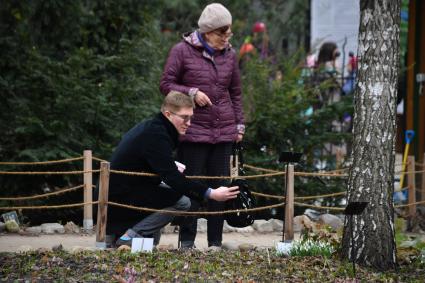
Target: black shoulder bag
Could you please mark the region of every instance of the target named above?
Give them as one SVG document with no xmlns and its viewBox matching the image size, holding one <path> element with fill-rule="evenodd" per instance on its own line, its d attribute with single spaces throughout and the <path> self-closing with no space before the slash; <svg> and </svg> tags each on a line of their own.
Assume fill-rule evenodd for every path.
<svg viewBox="0 0 425 283">
<path fill-rule="evenodd" d="M 239 177 L 239 173 L 244 174 L 243 165 L 242 147 L 241 147 L 240 143 L 236 143 L 233 148 L 233 160 L 231 164 L 233 173 L 236 166 L 236 173 L 237 177 L 233 179 L 230 186 L 239 186 L 240 193 L 238 194 L 237 198 L 230 200 L 226 201 L 225 206 L 227 210 L 239 210 L 239 212 L 226 214 L 226 221 L 230 226 L 242 228 L 253 224 L 254 220 L 255 220 L 253 212 L 247 212 L 246 209 L 250 209 L 256 207 L 256 201 L 251 192 L 247 180 L 242 177 Z"/>
</svg>

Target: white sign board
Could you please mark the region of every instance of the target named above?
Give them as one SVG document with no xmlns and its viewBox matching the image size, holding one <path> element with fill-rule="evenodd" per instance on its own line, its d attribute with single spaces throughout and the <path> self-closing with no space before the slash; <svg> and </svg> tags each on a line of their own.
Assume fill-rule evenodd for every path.
<svg viewBox="0 0 425 283">
<path fill-rule="evenodd" d="M 328 41 L 332 41 L 336 43 L 342 55 L 345 51 L 345 59 L 344 66 L 348 63 L 348 54 L 351 50 L 357 56 L 358 35 L 360 16 L 360 11 L 359 0 L 311 0 L 311 40 L 310 44 L 312 52 L 317 54 L 317 53 L 322 43 Z M 343 50 L 343 45 L 346 37 L 347 42 Z M 341 67 L 342 61 L 338 62 Z M 343 56 L 340 56 L 341 61 Z"/>
<path fill-rule="evenodd" d="M 154 239 L 152 238 L 133 238 L 132 241 L 131 253 L 146 251 L 144 252 L 151 252 L 153 248 L 153 243 Z"/>
</svg>

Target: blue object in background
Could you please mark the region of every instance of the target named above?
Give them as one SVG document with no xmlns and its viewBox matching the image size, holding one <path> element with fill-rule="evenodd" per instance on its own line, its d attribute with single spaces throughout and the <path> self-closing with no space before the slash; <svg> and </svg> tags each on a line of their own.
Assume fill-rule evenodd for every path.
<svg viewBox="0 0 425 283">
<path fill-rule="evenodd" d="M 408 192 L 407 190 L 403 190 L 405 191 L 395 192 L 393 194 L 393 201 L 394 203 L 398 203 L 402 202 L 407 201 L 408 197 Z"/>
</svg>

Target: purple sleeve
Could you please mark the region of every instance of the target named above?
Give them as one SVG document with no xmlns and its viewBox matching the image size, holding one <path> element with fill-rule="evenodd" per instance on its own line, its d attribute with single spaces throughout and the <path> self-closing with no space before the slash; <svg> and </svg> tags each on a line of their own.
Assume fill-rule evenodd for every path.
<svg viewBox="0 0 425 283">
<path fill-rule="evenodd" d="M 242 96 L 241 81 L 239 68 L 236 53 L 234 53 L 233 60 L 232 65 L 233 63 L 232 75 L 231 82 L 229 87 L 229 91 L 232 102 L 236 120 L 237 125 L 244 125 L 244 116 L 243 111 Z"/>
<path fill-rule="evenodd" d="M 184 70 L 184 53 L 182 49 L 184 43 L 179 43 L 171 49 L 164 68 L 161 79 L 160 84 L 160 90 L 163 95 L 167 95 L 171 90 L 178 91 L 189 95 L 191 88 L 181 84 L 181 78 L 183 74 Z"/>
</svg>

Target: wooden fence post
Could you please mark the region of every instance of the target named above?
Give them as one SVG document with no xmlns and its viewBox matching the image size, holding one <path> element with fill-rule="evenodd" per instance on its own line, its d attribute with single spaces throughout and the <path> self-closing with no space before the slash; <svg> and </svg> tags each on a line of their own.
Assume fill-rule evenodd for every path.
<svg viewBox="0 0 425 283">
<path fill-rule="evenodd" d="M 93 192 L 92 185 L 92 172 L 86 172 L 88 171 L 92 171 L 92 151 L 90 150 L 84 150 L 83 157 L 84 155 L 84 171 L 87 173 L 84 173 L 84 203 L 88 203 L 92 202 L 92 196 Z M 84 211 L 83 228 L 86 230 L 92 230 L 93 228 L 93 211 L 92 204 L 87 204 L 85 205 L 84 206 Z"/>
<path fill-rule="evenodd" d="M 98 202 L 97 224 L 96 227 L 96 247 L 102 248 L 106 248 L 106 233 L 107 211 L 107 207 L 109 186 L 110 164 L 109 162 L 101 162 L 100 173 L 99 193 Z"/>
<path fill-rule="evenodd" d="M 285 205 L 285 219 L 284 223 L 285 227 L 284 238 L 285 241 L 292 240 L 294 239 L 293 220 L 294 216 L 294 165 L 290 164 L 287 164 L 286 188 Z"/>
<path fill-rule="evenodd" d="M 422 159 L 422 165 L 421 169 L 423 172 L 421 174 L 422 178 L 421 179 L 421 201 L 425 201 L 425 171 L 424 173 L 425 169 L 425 152 Z"/>
<path fill-rule="evenodd" d="M 409 173 L 407 177 L 408 191 L 408 204 L 411 204 L 416 202 L 416 189 L 415 178 L 416 174 L 414 173 Z M 408 156 L 407 172 L 411 172 L 415 171 L 415 157 L 413 156 Z M 415 216 L 416 214 L 416 205 L 409 205 L 408 208 L 408 215 L 411 216 Z"/>
</svg>

